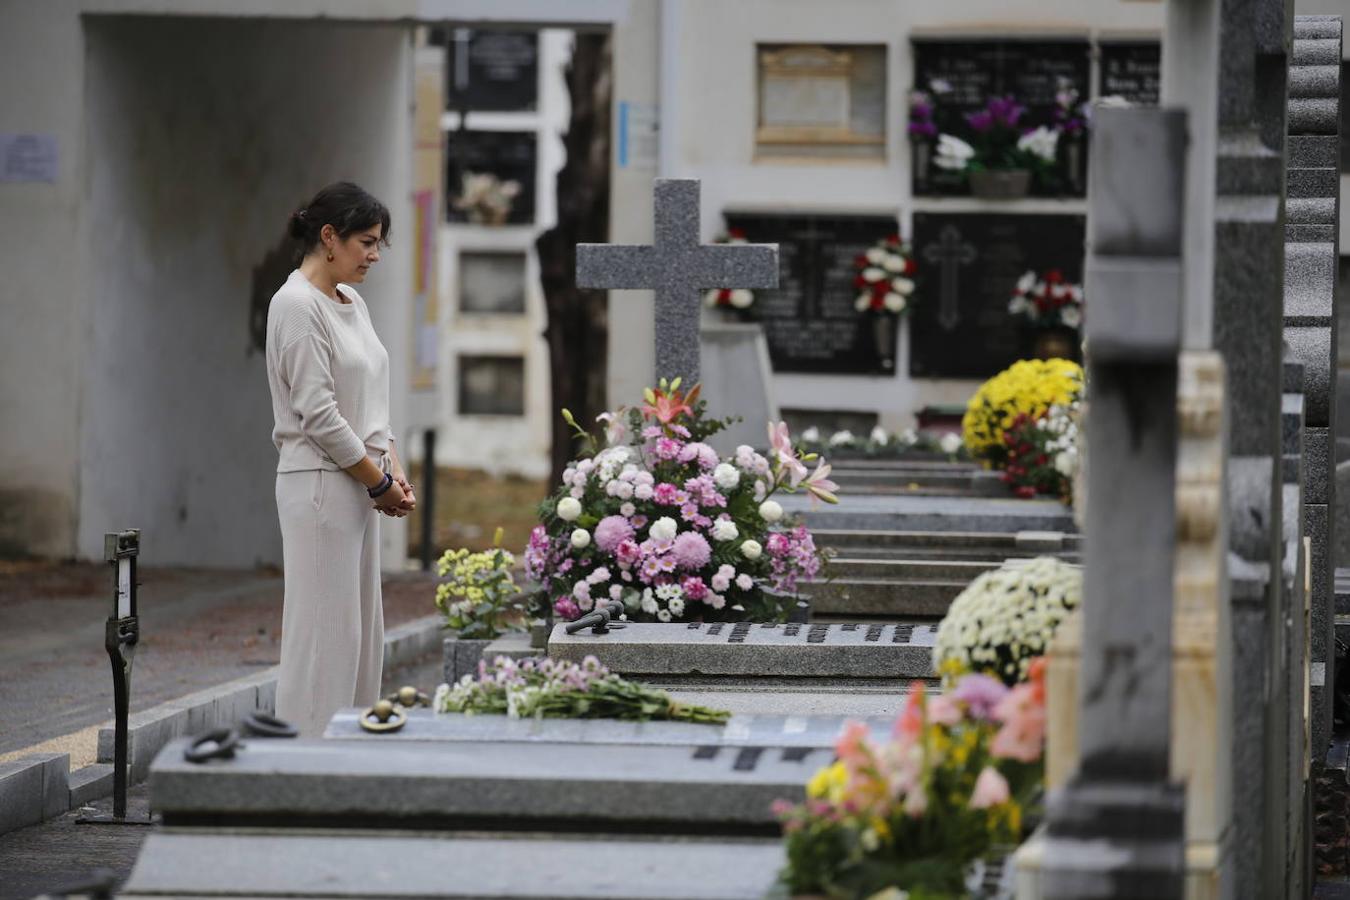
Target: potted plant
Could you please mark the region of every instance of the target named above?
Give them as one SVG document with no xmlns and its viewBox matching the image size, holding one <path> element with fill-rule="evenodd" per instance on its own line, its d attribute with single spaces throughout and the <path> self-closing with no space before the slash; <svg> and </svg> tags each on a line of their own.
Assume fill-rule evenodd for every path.
<svg viewBox="0 0 1350 900">
<path fill-rule="evenodd" d="M 985 108 L 965 116 L 971 138 L 969 142 L 950 134 L 940 135 L 934 164 L 943 169 L 966 173 L 973 195 L 987 199 L 1011 199 L 1026 196 L 1034 174 L 1046 175 L 1056 162 L 1060 132 L 1044 125 L 1024 130 L 1018 126 L 1027 109 L 1009 96 L 988 98 Z"/>
<path fill-rule="evenodd" d="M 437 586 L 435 603 L 445 617 L 444 627 L 455 633 L 444 641 L 444 678 L 452 683 L 477 670 L 483 652 L 490 643 L 507 633 L 527 631 L 528 619 L 524 599 L 514 581 L 515 556 L 501 547 L 502 529 L 497 528 L 492 550 L 474 552 L 464 549 L 447 550 L 437 563 L 437 571 L 443 580 Z"/>
<path fill-rule="evenodd" d="M 1049 269 L 1043 277 L 1033 270 L 1025 273 L 1016 283 L 1008 308 L 1010 313 L 1035 331 L 1035 357 L 1041 359 L 1063 358 L 1074 359 L 1078 358 L 1079 332 L 1082 324 L 1084 295 L 1080 285 L 1068 281 L 1060 269 Z"/>
<path fill-rule="evenodd" d="M 884 359 L 894 356 L 897 319 L 911 311 L 911 299 L 916 287 L 915 277 L 917 268 L 910 246 L 902 240 L 899 234 L 892 234 L 879 241 L 854 259 L 855 273 L 854 286 L 859 292 L 855 301 L 855 308 L 864 315 L 871 317 L 878 355 Z"/>
</svg>

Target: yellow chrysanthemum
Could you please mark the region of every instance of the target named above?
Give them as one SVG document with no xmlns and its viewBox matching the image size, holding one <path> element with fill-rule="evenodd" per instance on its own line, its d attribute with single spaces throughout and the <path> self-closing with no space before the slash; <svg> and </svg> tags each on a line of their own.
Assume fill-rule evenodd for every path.
<svg viewBox="0 0 1350 900">
<path fill-rule="evenodd" d="M 1082 368 L 1068 359 L 1045 360 L 1022 360 L 985 382 L 970 399 L 963 420 L 963 436 L 968 451 L 975 457 L 989 458 L 1000 454 L 1004 445 L 1004 433 L 1021 413 L 1036 419 L 1053 405 L 1068 405 L 1081 392 Z"/>
</svg>

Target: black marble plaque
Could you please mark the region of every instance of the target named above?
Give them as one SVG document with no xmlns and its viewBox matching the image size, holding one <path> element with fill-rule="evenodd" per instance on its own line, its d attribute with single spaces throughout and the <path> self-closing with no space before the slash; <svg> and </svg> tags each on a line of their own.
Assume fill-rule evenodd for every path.
<svg viewBox="0 0 1350 900">
<path fill-rule="evenodd" d="M 1157 41 L 1106 42 L 1100 45 L 1100 71 L 1099 96 L 1118 96 L 1138 105 L 1157 105 L 1159 101 L 1160 85 L 1160 46 Z"/>
<path fill-rule="evenodd" d="M 519 182 L 520 190 L 513 202 L 506 224 L 529 224 L 533 222 L 535 211 L 537 144 L 535 132 L 500 132 L 459 130 L 447 133 L 447 221 L 466 222 L 471 220 L 467 212 L 456 207 L 455 201 L 460 197 L 464 173 L 490 173 L 503 180 L 513 180 Z"/>
<path fill-rule="evenodd" d="M 1042 214 L 918 213 L 913 214 L 914 252 L 921 272 L 910 330 L 910 374 L 917 377 L 985 378 L 994 375 L 1018 359 L 1030 357 L 1033 334 L 1008 313 L 1008 304 L 1017 280 L 1028 270 L 1060 269 L 1068 280 L 1082 283 L 1086 217 L 1079 215 Z"/>
<path fill-rule="evenodd" d="M 971 132 L 965 117 L 984 108 L 990 97 L 1012 95 L 1028 109 L 1018 124 L 1025 129 L 1054 124 L 1058 91 L 1065 85 L 1077 91 L 1077 104 L 1089 99 L 1090 46 L 1086 40 L 1039 40 L 914 41 L 915 89 L 929 93 L 935 100 L 934 121 L 940 131 L 969 141 Z M 931 166 L 921 179 L 915 179 L 916 194 L 959 194 L 968 192 L 962 177 Z M 1074 188 L 1067 177 L 1060 176 L 1051 183 L 1033 185 L 1033 193 L 1044 195 L 1081 195 L 1083 190 Z M 1061 148 L 1062 167 L 1065 148 Z"/>
<path fill-rule="evenodd" d="M 446 109 L 465 111 L 532 111 L 538 107 L 538 34 L 531 31 L 506 31 L 459 28 L 437 28 L 432 31 L 431 43 L 446 46 Z"/>
<path fill-rule="evenodd" d="M 855 258 L 878 241 L 897 231 L 897 222 L 891 217 L 850 215 L 743 213 L 726 213 L 728 228 L 740 228 L 750 242 L 779 244 L 780 288 L 773 290 L 755 290 L 754 316 L 763 326 L 774 371 L 871 375 L 889 375 L 895 373 L 896 341 L 893 315 L 880 322 L 876 314 L 858 312 L 853 305 L 859 291 L 854 287 Z"/>
</svg>

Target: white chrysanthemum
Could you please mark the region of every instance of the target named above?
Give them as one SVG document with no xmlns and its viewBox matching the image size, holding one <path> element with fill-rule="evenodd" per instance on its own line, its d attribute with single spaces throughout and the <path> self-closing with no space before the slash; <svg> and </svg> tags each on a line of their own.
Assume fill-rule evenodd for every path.
<svg viewBox="0 0 1350 900">
<path fill-rule="evenodd" d="M 715 521 L 712 530 L 712 536 L 715 541 L 722 542 L 734 540 L 739 536 L 739 531 L 734 521 L 727 519 L 720 519 Z"/>
<path fill-rule="evenodd" d="M 876 267 L 868 267 L 863 270 L 862 275 L 863 279 L 869 283 L 874 283 L 880 281 L 887 276 L 883 269 Z"/>
<path fill-rule="evenodd" d="M 886 254 L 881 266 L 889 273 L 899 273 L 905 271 L 906 265 L 903 256 L 896 254 Z"/>
<path fill-rule="evenodd" d="M 758 511 L 761 517 L 767 522 L 772 524 L 778 522 L 783 518 L 784 512 L 783 508 L 777 501 L 771 500 L 766 500 L 759 506 Z"/>
<path fill-rule="evenodd" d="M 584 549 L 590 545 L 591 541 L 591 535 L 586 529 L 578 528 L 571 533 L 570 540 L 571 546 L 576 549 Z"/>
<path fill-rule="evenodd" d="M 947 432 L 940 438 L 939 443 L 940 449 L 945 453 L 949 455 L 957 453 L 963 445 L 963 440 L 960 434 L 953 432 Z"/>
<path fill-rule="evenodd" d="M 731 290 L 730 298 L 730 302 L 733 307 L 739 309 L 745 309 L 751 306 L 754 300 L 754 295 L 750 290 L 741 288 Z"/>
<path fill-rule="evenodd" d="M 649 533 L 652 538 L 659 541 L 673 540 L 678 530 L 678 526 L 674 519 L 667 517 L 662 517 L 650 526 Z"/>
<path fill-rule="evenodd" d="M 952 663 L 1005 676 L 1024 677 L 1031 658 L 1043 654 L 1060 622 L 1081 602 L 1081 569 L 1051 557 L 1041 557 L 1031 560 L 1013 560 L 998 569 L 980 575 L 953 603 L 938 630 L 933 653 L 936 668 Z"/>
<path fill-rule="evenodd" d="M 889 441 L 889 435 L 879 424 L 872 429 L 869 435 L 869 440 L 874 443 L 880 445 L 886 445 Z"/>
<path fill-rule="evenodd" d="M 868 263 L 875 266 L 883 264 L 888 255 L 885 250 L 880 247 L 871 247 L 866 252 L 865 257 Z"/>
<path fill-rule="evenodd" d="M 724 491 L 734 489 L 740 482 L 740 472 L 735 466 L 728 463 L 720 463 L 713 471 L 712 476 L 715 484 Z"/>
<path fill-rule="evenodd" d="M 892 292 L 886 294 L 883 299 L 883 304 L 888 311 L 897 313 L 903 311 L 906 306 L 906 300 L 902 295 Z"/>
<path fill-rule="evenodd" d="M 916 286 L 914 280 L 904 277 L 896 277 L 891 280 L 891 287 L 893 292 L 898 293 L 904 296 L 908 296 L 914 292 Z"/>
<path fill-rule="evenodd" d="M 578 499 L 571 497 L 564 497 L 557 505 L 557 514 L 563 521 L 573 521 L 581 515 L 582 507 Z"/>
</svg>

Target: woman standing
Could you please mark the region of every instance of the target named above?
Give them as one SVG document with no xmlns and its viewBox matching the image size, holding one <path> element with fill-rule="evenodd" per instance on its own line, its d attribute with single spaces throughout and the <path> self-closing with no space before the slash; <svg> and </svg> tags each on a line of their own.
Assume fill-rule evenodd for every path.
<svg viewBox="0 0 1350 900">
<path fill-rule="evenodd" d="M 389 356 L 374 330 L 365 302 L 349 284 L 360 284 L 388 241 L 390 214 L 384 205 L 353 183 L 329 184 L 291 218 L 289 232 L 300 246 L 301 262 L 269 302 L 265 358 L 275 420 L 273 439 L 279 453 L 276 497 L 282 534 L 285 590 L 276 713 L 310 736 L 319 735 L 334 712 L 342 707 L 370 705 L 377 700 L 382 676 L 383 634 L 378 516 L 375 511 L 402 518 L 414 507 L 415 499 L 396 454 L 389 419 Z"/>
</svg>

